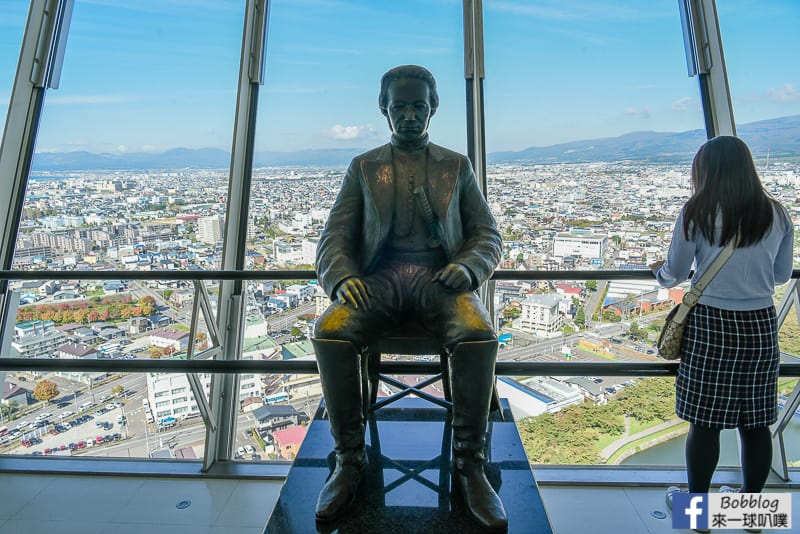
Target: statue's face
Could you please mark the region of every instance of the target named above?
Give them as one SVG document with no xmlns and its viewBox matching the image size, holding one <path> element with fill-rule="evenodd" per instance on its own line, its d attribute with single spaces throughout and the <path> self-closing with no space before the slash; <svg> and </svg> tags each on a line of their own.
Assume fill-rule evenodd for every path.
<svg viewBox="0 0 800 534">
<path fill-rule="evenodd" d="M 390 126 L 393 132 L 400 140 L 411 142 L 420 138 L 426 134 L 431 116 L 430 96 L 428 84 L 422 80 L 413 78 L 404 78 L 391 82 L 387 91 L 387 114 Z"/>
</svg>

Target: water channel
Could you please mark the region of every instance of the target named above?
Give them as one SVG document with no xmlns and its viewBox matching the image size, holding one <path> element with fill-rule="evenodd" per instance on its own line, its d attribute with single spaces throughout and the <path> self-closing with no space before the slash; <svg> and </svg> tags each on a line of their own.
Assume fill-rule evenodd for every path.
<svg viewBox="0 0 800 534">
<path fill-rule="evenodd" d="M 685 465 L 684 454 L 686 435 L 683 435 L 640 452 L 622 461 L 620 465 Z M 720 456 L 719 466 L 740 466 L 737 430 L 725 430 L 721 433 Z M 800 415 L 796 414 L 783 433 L 788 462 L 800 462 Z"/>
</svg>

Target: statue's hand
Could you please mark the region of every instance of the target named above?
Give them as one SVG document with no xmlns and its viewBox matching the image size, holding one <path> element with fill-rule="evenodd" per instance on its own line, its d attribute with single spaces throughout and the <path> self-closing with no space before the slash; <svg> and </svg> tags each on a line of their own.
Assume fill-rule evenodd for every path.
<svg viewBox="0 0 800 534">
<path fill-rule="evenodd" d="M 368 309 L 368 300 L 369 294 L 363 281 L 357 277 L 350 277 L 340 284 L 336 291 L 336 297 L 339 303 L 346 305 L 350 305 L 357 310 L 361 306 L 364 310 Z"/>
<path fill-rule="evenodd" d="M 460 264 L 456 263 L 451 263 L 446 266 L 434 276 L 433 281 L 442 283 L 447 289 L 454 291 L 468 291 L 472 283 L 472 278 L 467 268 Z"/>
</svg>

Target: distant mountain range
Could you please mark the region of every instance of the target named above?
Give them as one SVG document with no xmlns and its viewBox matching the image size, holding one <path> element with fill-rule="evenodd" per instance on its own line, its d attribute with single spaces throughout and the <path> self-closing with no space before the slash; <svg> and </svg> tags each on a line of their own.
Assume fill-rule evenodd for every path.
<svg viewBox="0 0 800 534">
<path fill-rule="evenodd" d="M 544 147 L 532 147 L 522 150 L 489 153 L 487 157 L 489 163 L 567 163 L 634 160 L 652 162 L 665 162 L 688 161 L 705 139 L 705 131 L 700 129 L 679 133 L 646 131 L 629 133 L 616 137 L 577 141 Z M 60 153 L 47 152 L 34 154 L 33 171 L 115 170 L 155 170 L 189 168 L 227 168 L 230 163 L 230 153 L 220 149 L 198 149 L 176 148 L 160 153 L 97 154 L 84 151 Z M 800 115 L 796 115 L 738 125 L 737 130 L 739 136 L 748 143 L 756 159 L 764 159 L 768 150 L 772 159 L 800 157 Z M 364 148 L 326 149 L 291 152 L 258 152 L 255 156 L 254 166 L 346 166 L 353 156 L 363 152 Z"/>
<path fill-rule="evenodd" d="M 698 129 L 679 133 L 645 131 L 628 133 L 618 137 L 578 141 L 543 147 L 532 147 L 516 152 L 496 152 L 487 155 L 489 163 L 509 163 L 513 162 L 540 163 L 608 161 L 618 161 L 631 160 L 657 162 L 689 161 L 706 139 L 705 130 Z M 737 135 L 749 144 L 755 159 L 765 159 L 768 149 L 773 159 L 800 157 L 800 115 L 796 115 L 737 125 Z"/>
</svg>

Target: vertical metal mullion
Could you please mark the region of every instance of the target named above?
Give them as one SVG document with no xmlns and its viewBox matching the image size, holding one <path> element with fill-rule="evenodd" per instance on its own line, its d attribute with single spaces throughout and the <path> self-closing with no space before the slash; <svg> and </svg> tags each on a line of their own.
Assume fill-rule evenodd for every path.
<svg viewBox="0 0 800 534">
<path fill-rule="evenodd" d="M 678 0 L 681 18 L 689 76 L 697 76 L 704 116 L 707 139 L 720 135 L 736 135 L 735 124 L 716 7 L 715 0 Z"/>
<path fill-rule="evenodd" d="M 484 75 L 484 57 L 482 0 L 463 0 L 464 24 L 464 71 L 466 86 L 466 107 L 468 155 L 472 163 L 480 189 L 486 197 L 487 192 L 485 142 L 484 111 L 483 79 Z"/>
<path fill-rule="evenodd" d="M 269 5 L 268 0 L 247 0 L 243 25 L 243 33 L 236 112 L 234 126 L 222 261 L 224 270 L 243 270 L 245 265 L 248 216 L 252 173 L 259 84 L 263 83 L 264 63 Z M 238 410 L 237 404 L 239 379 L 237 373 L 213 374 L 211 385 L 210 402 L 214 424 L 207 428 L 206 445 L 203 468 L 207 472 L 216 461 L 229 459 L 233 451 Z M 232 360 L 241 358 L 242 339 L 244 327 L 245 293 L 243 280 L 221 281 L 217 310 L 217 322 L 222 352 L 220 359 Z"/>
<path fill-rule="evenodd" d="M 472 163 L 478 185 L 485 198 L 488 194 L 487 168 L 485 142 L 485 122 L 483 80 L 485 76 L 483 19 L 482 0 L 463 0 L 464 54 L 464 72 L 466 87 L 466 112 L 468 156 Z M 479 292 L 483 303 L 495 323 L 494 294 L 494 281 L 489 281 L 480 288 Z"/>
</svg>

